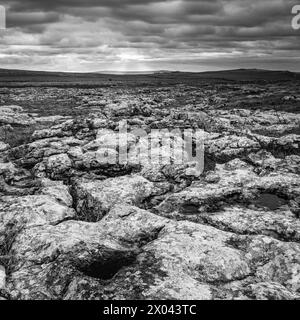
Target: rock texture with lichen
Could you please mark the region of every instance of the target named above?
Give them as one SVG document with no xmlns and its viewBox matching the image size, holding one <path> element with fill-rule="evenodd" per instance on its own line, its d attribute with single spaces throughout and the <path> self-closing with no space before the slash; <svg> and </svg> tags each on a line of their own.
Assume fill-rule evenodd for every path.
<svg viewBox="0 0 300 320">
<path fill-rule="evenodd" d="M 0 141 L 0 299 L 63 299 L 67 300 L 150 299 L 174 299 L 221 300 L 230 299 L 289 300 L 300 299 L 300 137 L 297 131 L 300 125 L 299 113 L 270 110 L 249 110 L 241 108 L 219 108 L 215 100 L 208 100 L 192 94 L 203 102 L 195 104 L 196 98 L 184 107 L 171 107 L 174 98 L 170 97 L 172 90 L 150 95 L 151 89 L 131 96 L 121 93 L 119 101 L 105 88 L 97 98 L 78 89 L 81 107 L 94 107 L 91 112 L 75 117 L 35 115 L 18 106 L 0 106 L 0 123 L 4 131 L 11 130 L 7 126 L 35 127 L 28 141 L 18 144 Z M 205 160 L 204 171 L 200 176 L 191 160 L 181 164 L 172 163 L 165 165 L 146 162 L 143 152 L 140 163 L 116 164 L 111 160 L 119 156 L 120 147 L 128 146 L 133 153 L 143 145 L 143 139 L 130 134 L 118 135 L 120 120 L 126 120 L 129 131 L 141 128 L 148 133 L 153 129 L 169 128 L 200 129 L 205 145 Z M 98 151 L 106 147 L 107 162 L 100 160 Z M 160 149 L 158 142 L 154 147 L 154 153 Z"/>
</svg>

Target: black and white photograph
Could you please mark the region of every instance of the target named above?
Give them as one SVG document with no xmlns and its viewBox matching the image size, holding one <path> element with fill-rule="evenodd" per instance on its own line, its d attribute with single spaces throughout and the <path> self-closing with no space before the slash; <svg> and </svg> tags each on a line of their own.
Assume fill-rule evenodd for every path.
<svg viewBox="0 0 300 320">
<path fill-rule="evenodd" d="M 107 307 L 98 310 L 98 319 L 123 316 L 129 319 L 142 315 L 193 315 L 199 317 L 198 301 L 215 301 L 300 300 L 300 0 L 13 0 L 0 0 L 0 306 L 11 301 L 77 301 L 108 302 Z M 148 303 L 143 310 L 137 302 Z"/>
</svg>

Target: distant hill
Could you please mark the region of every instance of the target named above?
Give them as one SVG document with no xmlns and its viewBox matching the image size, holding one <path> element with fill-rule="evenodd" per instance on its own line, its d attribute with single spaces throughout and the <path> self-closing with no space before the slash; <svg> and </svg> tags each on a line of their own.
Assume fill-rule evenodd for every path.
<svg viewBox="0 0 300 320">
<path fill-rule="evenodd" d="M 64 77 L 69 76 L 84 76 L 88 75 L 89 76 L 93 75 L 97 76 L 96 75 L 95 73 L 75 73 L 63 72 L 39 71 L 24 70 L 12 69 L 1 69 L 0 67 L 0 77 L 7 76 L 56 76 L 56 77 L 60 76 Z"/>
<path fill-rule="evenodd" d="M 32 84 L 37 85 L 68 85 L 72 84 L 76 85 L 103 86 L 101 85 L 120 84 L 125 83 L 133 85 L 138 85 L 141 83 L 147 83 L 155 85 L 187 83 L 191 84 L 202 83 L 206 81 L 243 81 L 247 82 L 256 81 L 296 81 L 300 80 L 300 73 L 295 73 L 288 71 L 275 71 L 255 69 L 243 69 L 193 73 L 191 72 L 170 71 L 164 70 L 157 71 L 117 72 L 113 71 L 86 73 L 53 72 L 39 71 L 17 70 L 9 69 L 0 69 L 0 86 L 7 86 L 28 85 Z"/>
<path fill-rule="evenodd" d="M 162 74 L 166 74 L 175 73 L 174 71 L 162 70 L 158 70 L 156 71 L 100 71 L 96 72 L 97 74 L 112 75 L 145 75 Z"/>
<path fill-rule="evenodd" d="M 249 81 L 258 80 L 274 81 L 281 80 L 287 80 L 300 79 L 300 73 L 295 73 L 288 71 L 276 71 L 257 69 L 237 69 L 235 70 L 227 70 L 221 71 L 205 72 L 199 73 L 199 76 L 206 78 L 219 78 L 231 80 Z"/>
<path fill-rule="evenodd" d="M 98 73 L 96 74 L 109 75 L 150 75 L 155 73 L 156 72 L 150 71 L 127 71 L 129 72 L 123 71 L 100 71 L 95 73 Z"/>
<path fill-rule="evenodd" d="M 83 77 L 87 75 L 89 76 L 106 75 L 145 75 L 160 74 L 164 74 L 175 73 L 172 71 L 165 70 L 151 71 L 100 71 L 88 73 L 70 72 L 66 72 L 44 71 L 32 71 L 28 70 L 6 69 L 1 69 L 0 67 L 0 76 L 4 75 L 8 76 L 23 75 L 41 76 L 45 75 L 50 76 L 83 76 Z"/>
<path fill-rule="evenodd" d="M 190 72 L 170 71 L 166 70 L 150 71 L 131 71 L 127 72 L 123 71 L 103 71 L 97 72 L 97 74 L 108 75 L 169 75 L 178 76 L 183 75 L 187 76 L 204 78 L 211 79 L 217 79 L 236 80 L 241 81 L 264 80 L 291 80 L 297 78 L 299 78 L 300 74 L 287 71 L 275 71 L 259 69 L 236 69 L 234 70 L 211 71 L 207 72 Z"/>
</svg>

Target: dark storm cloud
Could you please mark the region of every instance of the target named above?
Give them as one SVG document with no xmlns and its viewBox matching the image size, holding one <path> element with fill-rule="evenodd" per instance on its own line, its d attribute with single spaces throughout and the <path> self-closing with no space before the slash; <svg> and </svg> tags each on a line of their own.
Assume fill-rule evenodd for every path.
<svg viewBox="0 0 300 320">
<path fill-rule="evenodd" d="M 9 7 L 8 15 L 11 25 L 20 26 L 24 26 L 24 20 L 26 20 L 26 24 L 30 24 L 30 16 L 32 16 L 32 24 L 41 23 L 52 23 L 57 21 L 61 15 L 66 14 L 77 16 L 89 21 L 108 18 L 122 26 L 125 33 L 128 27 L 127 24 L 131 22 L 144 22 L 144 29 L 151 31 L 151 23 L 163 28 L 167 28 L 166 24 L 177 24 L 178 28 L 187 24 L 190 26 L 191 34 L 200 26 L 246 28 L 250 28 L 264 25 L 273 21 L 275 29 L 281 26 L 284 22 L 288 22 L 290 18 L 291 7 L 297 1 L 291 0 L 246 0 L 181 0 L 176 1 L 144 0 L 72 0 L 3 0 L 1 1 Z M 191 28 L 196 25 L 195 29 Z"/>
<path fill-rule="evenodd" d="M 263 63 L 268 60 L 281 61 L 290 59 L 291 54 L 299 58 L 299 34 L 291 28 L 291 9 L 299 0 L 171 0 L 165 1 L 153 0 L 13 0 L 0 0 L 0 3 L 8 6 L 8 23 L 9 29 L 7 35 L 0 36 L 0 46 L 11 46 L 2 52 L 9 49 L 18 56 L 17 49 L 21 61 L 24 56 L 34 55 L 44 57 L 48 55 L 54 58 L 72 61 L 91 63 L 101 59 L 115 63 L 118 59 L 123 63 L 133 60 L 149 63 L 163 63 L 167 58 L 170 64 L 185 60 L 189 63 L 193 60 L 196 65 L 205 58 L 210 59 L 219 59 L 230 62 L 234 59 L 241 63 L 247 60 L 251 65 L 255 57 Z M 16 49 L 14 45 L 23 46 Z"/>
<path fill-rule="evenodd" d="M 43 11 L 52 10 L 59 10 L 65 8 L 82 8 L 99 7 L 103 6 L 114 7 L 127 6 L 127 5 L 144 3 L 145 4 L 160 2 L 160 0 L 116 0 L 83 0 L 85 1 L 79 0 L 55 0 L 51 1 L 45 0 L 7 0 L 2 2 L 10 3 L 12 10 L 17 11 L 40 10 L 45 10 Z"/>
<path fill-rule="evenodd" d="M 8 15 L 7 20 L 7 22 L 8 28 L 16 26 L 20 27 L 31 26 L 38 24 L 47 24 L 57 22 L 59 21 L 61 16 L 59 13 L 55 12 L 12 12 Z"/>
</svg>

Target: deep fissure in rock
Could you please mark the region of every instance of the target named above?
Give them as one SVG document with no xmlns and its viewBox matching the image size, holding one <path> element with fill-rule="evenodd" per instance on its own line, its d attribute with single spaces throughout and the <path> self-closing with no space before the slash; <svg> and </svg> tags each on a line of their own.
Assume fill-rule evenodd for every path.
<svg viewBox="0 0 300 320">
<path fill-rule="evenodd" d="M 100 257 L 94 260 L 86 266 L 79 268 L 81 272 L 85 274 L 90 277 L 102 280 L 108 280 L 113 278 L 121 269 L 134 263 L 136 259 L 137 253 L 133 252 L 126 253 L 120 252 L 116 252 L 106 258 Z"/>
</svg>

